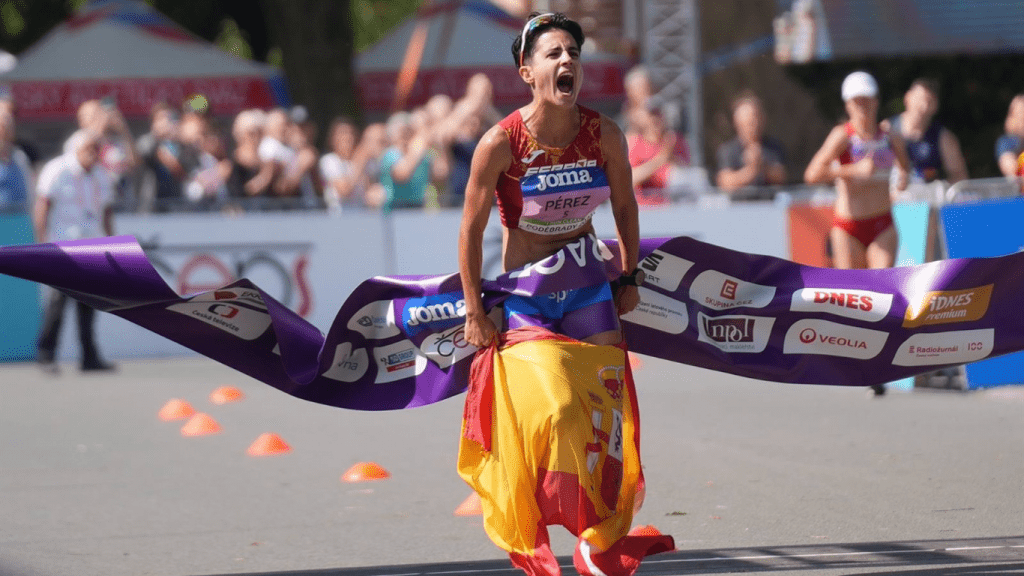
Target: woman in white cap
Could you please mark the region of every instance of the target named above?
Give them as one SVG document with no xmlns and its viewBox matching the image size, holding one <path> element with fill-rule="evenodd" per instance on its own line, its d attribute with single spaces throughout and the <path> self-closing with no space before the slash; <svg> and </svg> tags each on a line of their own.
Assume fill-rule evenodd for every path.
<svg viewBox="0 0 1024 576">
<path fill-rule="evenodd" d="M 895 164 L 897 171 L 895 189 L 906 189 L 909 162 L 902 139 L 898 134 L 890 134 L 881 127 L 877 118 L 879 104 L 877 83 L 870 74 L 859 70 L 847 76 L 842 85 L 842 94 L 849 120 L 833 129 L 806 169 L 805 182 L 813 184 L 835 183 L 837 195 L 833 210 L 833 220 L 830 235 L 834 267 L 843 269 L 886 268 L 894 265 L 898 242 L 898 238 L 891 212 L 890 173 Z"/>
</svg>

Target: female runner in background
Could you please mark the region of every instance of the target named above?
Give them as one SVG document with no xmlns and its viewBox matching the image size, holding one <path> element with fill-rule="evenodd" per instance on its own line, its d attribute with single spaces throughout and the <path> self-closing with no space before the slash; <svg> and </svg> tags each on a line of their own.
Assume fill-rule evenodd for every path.
<svg viewBox="0 0 1024 576">
<path fill-rule="evenodd" d="M 877 82 L 867 72 L 857 71 L 845 77 L 841 90 L 849 120 L 833 129 L 806 169 L 805 182 L 813 184 L 835 183 L 836 195 L 830 239 L 833 266 L 843 269 L 886 268 L 894 266 L 898 247 L 898 236 L 893 218 L 890 179 L 893 166 L 897 167 L 894 187 L 897 192 L 906 189 L 910 164 L 904 141 L 898 133 L 889 133 L 880 126 L 877 116 L 879 103 Z M 885 385 L 870 386 L 872 394 L 879 396 L 885 394 Z"/>
<path fill-rule="evenodd" d="M 806 169 L 805 181 L 810 184 L 835 184 L 836 198 L 830 235 L 834 266 L 843 269 L 886 268 L 894 265 L 898 244 L 898 237 L 893 218 L 890 190 L 890 172 L 895 163 L 897 167 L 896 190 L 905 190 L 907 183 L 909 164 L 903 139 L 897 134 L 890 134 L 881 128 L 877 116 L 879 103 L 877 83 L 867 72 L 853 72 L 842 83 L 842 95 L 850 120 L 832 130 Z"/>
</svg>

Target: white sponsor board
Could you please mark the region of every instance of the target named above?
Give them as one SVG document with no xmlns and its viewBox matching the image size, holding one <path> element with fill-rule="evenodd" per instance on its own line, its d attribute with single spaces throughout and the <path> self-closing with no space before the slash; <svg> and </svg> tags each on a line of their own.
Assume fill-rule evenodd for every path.
<svg viewBox="0 0 1024 576">
<path fill-rule="evenodd" d="M 207 300 L 194 300 L 187 302 L 171 305 L 166 308 L 220 329 L 244 340 L 254 340 L 262 335 L 271 324 L 271 318 L 265 310 L 254 309 L 240 301 L 234 300 L 211 301 Z"/>
<path fill-rule="evenodd" d="M 977 329 L 925 334 L 914 334 L 900 345 L 893 359 L 893 364 L 900 366 L 913 366 L 951 364 L 960 364 L 978 361 L 988 357 L 994 349 L 994 329 Z"/>
<path fill-rule="evenodd" d="M 354 382 L 363 376 L 369 368 L 369 358 L 366 350 L 362 348 L 352 351 L 352 343 L 347 342 L 337 345 L 331 367 L 322 375 L 327 378 L 343 382 Z"/>
<path fill-rule="evenodd" d="M 469 343 L 465 338 L 465 324 L 461 325 L 427 336 L 419 349 L 426 357 L 433 361 L 441 368 L 447 368 L 459 361 L 472 355 L 477 351 L 477 347 Z"/>
<path fill-rule="evenodd" d="M 396 324 L 393 304 L 393 300 L 380 300 L 368 304 L 363 307 L 352 316 L 347 325 L 350 330 L 357 332 L 369 339 L 384 339 L 396 336 L 401 333 Z"/>
<path fill-rule="evenodd" d="M 725 352 L 740 353 L 756 353 L 763 352 L 766 348 L 776 318 L 738 315 L 716 316 L 709 316 L 699 312 L 698 321 L 699 341 L 707 343 Z"/>
<path fill-rule="evenodd" d="M 294 310 L 305 309 L 304 318 L 325 332 L 348 295 L 364 280 L 378 275 L 443 274 L 458 270 L 458 236 L 461 209 L 433 211 L 399 211 L 387 218 L 370 211 L 352 211 L 336 216 L 315 212 L 248 213 L 227 219 L 220 213 L 163 214 L 141 215 L 120 214 L 115 217 L 116 233 L 134 235 L 156 256 L 160 273 L 179 294 L 200 292 L 227 285 L 239 273 Z M 788 258 L 787 219 L 785 206 L 754 202 L 727 206 L 677 205 L 641 210 L 640 219 L 643 237 L 669 237 L 685 235 L 732 249 Z M 110 359 L 192 355 L 196 352 L 110 314 L 99 314 L 96 321 L 96 338 L 102 354 Z M 501 224 L 496 214 L 491 217 L 485 235 L 485 277 L 494 278 L 500 271 Z M 58 354 L 61 359 L 76 359 L 81 355 L 74 320 L 63 326 Z M 615 221 L 609 206 L 601 206 L 595 214 L 594 223 L 599 238 L 615 238 Z M 572 256 L 589 259 L 590 254 Z"/>
<path fill-rule="evenodd" d="M 806 319 L 794 323 L 785 335 L 783 352 L 787 354 L 812 354 L 845 357 L 860 359 L 868 359 L 876 357 L 881 351 L 888 337 L 886 332 L 850 326 L 824 320 Z"/>
<path fill-rule="evenodd" d="M 410 340 L 404 340 L 393 344 L 373 349 L 373 355 L 376 361 L 378 370 L 375 383 L 387 383 L 417 375 L 423 372 L 427 364 L 427 359 Z"/>
<path fill-rule="evenodd" d="M 656 250 L 640 262 L 639 266 L 645 273 L 645 285 L 652 285 L 672 293 L 678 289 L 683 277 L 692 267 L 694 263 L 674 255 L 669 254 L 660 250 Z"/>
<path fill-rule="evenodd" d="M 882 320 L 889 313 L 894 295 L 863 290 L 838 289 L 834 288 L 805 288 L 793 293 L 791 310 L 795 312 L 815 312 L 826 313 L 867 322 L 876 322 Z"/>
<path fill-rule="evenodd" d="M 714 270 L 706 270 L 697 276 L 690 288 L 690 298 L 697 304 L 717 310 L 723 310 L 742 307 L 753 308 L 763 308 L 769 304 L 774 297 L 776 291 L 776 287 L 756 284 L 739 279 Z"/>
<path fill-rule="evenodd" d="M 633 310 L 622 316 L 623 320 L 671 334 L 680 334 L 687 328 L 689 319 L 686 305 L 679 301 L 646 288 L 639 287 L 639 302 Z"/>
</svg>

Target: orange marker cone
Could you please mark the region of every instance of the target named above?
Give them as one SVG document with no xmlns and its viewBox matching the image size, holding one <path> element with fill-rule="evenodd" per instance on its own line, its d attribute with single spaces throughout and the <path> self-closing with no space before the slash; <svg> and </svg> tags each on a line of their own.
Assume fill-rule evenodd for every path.
<svg viewBox="0 0 1024 576">
<path fill-rule="evenodd" d="M 654 526 L 652 525 L 639 525 L 633 527 L 628 533 L 629 535 L 634 536 L 659 536 L 663 534 Z"/>
<path fill-rule="evenodd" d="M 211 393 L 210 398 L 211 402 L 219 405 L 239 401 L 244 398 L 244 395 L 238 388 L 230 386 L 222 386 Z"/>
<path fill-rule="evenodd" d="M 477 493 L 473 491 L 455 510 L 453 515 L 460 516 L 465 516 L 482 515 L 481 499 Z"/>
<path fill-rule="evenodd" d="M 195 410 L 188 402 L 178 399 L 171 399 L 162 407 L 158 413 L 158 417 L 164 421 L 169 421 L 189 418 L 195 414 Z"/>
<path fill-rule="evenodd" d="M 219 433 L 221 429 L 220 425 L 211 417 L 204 413 L 196 413 L 181 429 L 182 436 L 198 436 Z"/>
<path fill-rule="evenodd" d="M 390 473 L 378 464 L 371 462 L 360 462 L 351 467 L 340 479 L 345 482 L 360 482 L 385 479 L 391 477 Z"/>
<path fill-rule="evenodd" d="M 286 453 L 291 451 L 291 447 L 276 434 L 272 433 L 264 433 L 258 437 L 248 449 L 247 453 L 252 456 L 262 456 Z"/>
</svg>

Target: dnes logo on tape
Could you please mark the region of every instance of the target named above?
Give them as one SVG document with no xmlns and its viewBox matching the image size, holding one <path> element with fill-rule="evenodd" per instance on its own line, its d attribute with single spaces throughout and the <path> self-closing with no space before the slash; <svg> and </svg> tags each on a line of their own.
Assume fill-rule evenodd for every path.
<svg viewBox="0 0 1024 576">
<path fill-rule="evenodd" d="M 893 295 L 863 290 L 859 290 L 828 288 L 806 288 L 794 292 L 790 309 L 795 312 L 813 312 L 826 313 L 869 322 L 876 322 L 885 318 L 891 307 Z"/>
<path fill-rule="evenodd" d="M 906 310 L 903 327 L 912 328 L 927 325 L 975 321 L 984 317 L 989 307 L 991 295 L 994 285 L 990 284 L 980 287 L 955 291 L 939 291 L 927 292 L 916 304 L 912 303 Z"/>
</svg>

